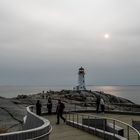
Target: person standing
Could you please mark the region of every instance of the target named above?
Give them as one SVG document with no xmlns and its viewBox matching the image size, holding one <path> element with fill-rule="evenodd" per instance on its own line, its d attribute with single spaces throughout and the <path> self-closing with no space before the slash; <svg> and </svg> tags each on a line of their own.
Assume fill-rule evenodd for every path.
<svg viewBox="0 0 140 140">
<path fill-rule="evenodd" d="M 60 122 L 60 118 L 65 122 L 66 119 L 63 117 L 63 112 L 65 107 L 64 102 L 63 104 L 59 98 L 56 110 L 57 116 L 57 123 L 55 124 L 59 124 Z"/>
<path fill-rule="evenodd" d="M 96 100 L 96 113 L 99 113 L 100 103 L 100 99 L 101 101 L 100 95 L 97 95 Z"/>
<path fill-rule="evenodd" d="M 48 114 L 51 114 L 52 112 L 52 101 L 50 96 L 48 99 L 47 107 L 48 111 Z"/>
<path fill-rule="evenodd" d="M 36 107 L 36 113 L 37 115 L 41 115 L 41 110 L 42 106 L 39 100 L 37 100 Z"/>
<path fill-rule="evenodd" d="M 104 113 L 105 107 L 105 103 L 102 97 L 100 101 L 101 107 L 101 112 Z"/>
</svg>

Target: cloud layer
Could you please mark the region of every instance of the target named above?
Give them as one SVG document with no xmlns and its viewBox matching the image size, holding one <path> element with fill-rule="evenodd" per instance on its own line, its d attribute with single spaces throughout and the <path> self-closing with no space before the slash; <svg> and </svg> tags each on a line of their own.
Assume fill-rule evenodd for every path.
<svg viewBox="0 0 140 140">
<path fill-rule="evenodd" d="M 140 2 L 137 0 L 105 0 L 107 1 L 99 0 L 55 0 L 11 0 L 0 0 L 0 76 L 1 74 L 0 84 L 23 84 L 64 85 L 74 85 L 77 80 L 77 71 L 80 66 L 86 67 L 86 80 L 87 84 L 101 85 L 122 84 L 140 84 L 140 77 L 139 73 L 140 69 L 140 54 L 139 56 L 140 48 L 140 21 L 139 17 L 140 9 Z M 104 38 L 105 33 L 110 35 L 109 39 Z"/>
</svg>

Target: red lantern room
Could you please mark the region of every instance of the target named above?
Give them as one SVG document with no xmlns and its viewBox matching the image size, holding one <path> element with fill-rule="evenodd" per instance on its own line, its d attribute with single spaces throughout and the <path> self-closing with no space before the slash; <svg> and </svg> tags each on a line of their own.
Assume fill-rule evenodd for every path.
<svg viewBox="0 0 140 140">
<path fill-rule="evenodd" d="M 85 74 L 84 69 L 82 66 L 80 69 L 79 67 L 79 71 L 78 74 Z"/>
</svg>

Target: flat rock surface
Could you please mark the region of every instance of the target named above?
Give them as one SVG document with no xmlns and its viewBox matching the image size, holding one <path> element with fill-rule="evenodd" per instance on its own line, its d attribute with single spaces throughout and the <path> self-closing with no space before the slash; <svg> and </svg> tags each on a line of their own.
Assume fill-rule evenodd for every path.
<svg viewBox="0 0 140 140">
<path fill-rule="evenodd" d="M 21 127 L 23 120 L 24 115 L 25 117 L 26 111 L 25 106 L 21 105 L 19 105 L 15 104 L 13 100 L 11 99 L 0 98 L 0 128 L 6 129 L 7 131 L 7 132 L 19 130 L 21 129 Z"/>
</svg>

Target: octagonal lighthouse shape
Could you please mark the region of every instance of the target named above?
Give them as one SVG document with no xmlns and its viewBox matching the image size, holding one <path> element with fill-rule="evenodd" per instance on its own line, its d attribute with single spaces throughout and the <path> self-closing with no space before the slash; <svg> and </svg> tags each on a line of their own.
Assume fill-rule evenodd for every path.
<svg viewBox="0 0 140 140">
<path fill-rule="evenodd" d="M 83 67 L 81 67 L 80 69 L 79 67 L 78 78 L 78 88 L 76 89 L 81 90 L 86 90 L 85 85 L 85 72 Z"/>
</svg>

